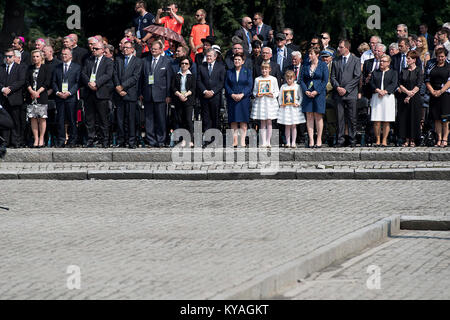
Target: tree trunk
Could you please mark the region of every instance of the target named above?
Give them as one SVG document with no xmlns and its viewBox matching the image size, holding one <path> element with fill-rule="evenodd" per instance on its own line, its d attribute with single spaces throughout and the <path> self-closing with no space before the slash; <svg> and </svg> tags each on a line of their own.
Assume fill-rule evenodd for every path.
<svg viewBox="0 0 450 320">
<path fill-rule="evenodd" d="M 276 3 L 276 14 L 275 12 L 276 18 L 276 32 L 282 32 L 285 27 L 284 19 L 284 15 L 282 6 L 282 2 L 281 0 L 277 0 Z"/>
<path fill-rule="evenodd" d="M 23 1 L 13 0 L 8 0 L 5 5 L 4 18 L 2 30 L 0 33 L 0 48 L 3 50 L 9 47 L 12 41 L 15 36 L 23 36 L 24 30 L 24 20 L 25 6 Z"/>
<path fill-rule="evenodd" d="M 213 18 L 214 0 L 209 0 L 209 17 L 208 21 L 212 28 L 214 29 L 214 20 Z"/>
</svg>

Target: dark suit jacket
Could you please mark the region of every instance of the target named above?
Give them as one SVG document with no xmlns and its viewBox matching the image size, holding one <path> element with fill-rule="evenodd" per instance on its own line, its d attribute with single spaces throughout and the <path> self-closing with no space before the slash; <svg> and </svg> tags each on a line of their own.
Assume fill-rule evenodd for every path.
<svg viewBox="0 0 450 320">
<path fill-rule="evenodd" d="M 398 76 L 401 72 L 401 68 L 400 68 L 402 56 L 402 53 L 400 52 L 391 57 L 390 69 L 391 69 L 397 72 L 398 74 Z M 418 68 L 422 68 L 422 64 L 420 59 L 419 56 L 416 60 L 416 65 Z"/>
<path fill-rule="evenodd" d="M 83 83 L 86 87 L 85 94 L 85 98 L 91 94 L 95 94 L 96 98 L 104 100 L 111 99 L 114 87 L 112 77 L 113 79 L 114 64 L 112 60 L 107 58 L 103 56 L 97 68 L 96 77 L 96 81 L 97 90 L 95 91 L 92 90 L 87 86 L 90 81 L 90 77 L 95 64 L 95 57 L 91 56 L 86 60 L 85 64 L 82 69 L 81 75 L 81 79 Z"/>
<path fill-rule="evenodd" d="M 121 99 L 125 101 L 137 101 L 138 97 L 139 89 L 139 82 L 142 70 L 142 66 L 143 64 L 142 60 L 132 55 L 131 58 L 128 62 L 127 68 L 125 70 L 124 65 L 125 59 L 121 57 L 117 57 L 114 62 L 114 70 L 113 79 L 114 87 L 121 85 L 123 88 L 123 90 L 128 93 L 122 98 L 114 89 L 114 97 Z"/>
<path fill-rule="evenodd" d="M 372 90 L 370 84 L 370 80 L 372 76 L 372 71 L 375 60 L 374 58 L 365 61 L 363 65 L 361 78 L 360 79 L 360 91 L 363 95 L 365 97 L 369 99 L 371 98 L 372 94 Z"/>
<path fill-rule="evenodd" d="M 189 95 L 186 102 L 181 102 L 177 96 L 174 93 L 178 91 L 181 92 L 181 75 L 180 73 L 176 73 L 174 77 L 172 79 L 171 90 L 172 88 L 172 95 L 175 102 L 187 106 L 192 106 L 195 104 L 196 90 L 196 78 L 195 74 L 191 73 L 192 74 L 187 74 L 185 87 L 187 91 L 191 91 L 192 93 L 193 94 Z"/>
<path fill-rule="evenodd" d="M 281 86 L 283 77 L 280 68 L 277 63 L 271 60 L 270 63 L 271 69 L 269 74 L 277 79 L 279 87 Z M 253 70 L 253 79 L 255 79 L 260 76 L 262 75 L 261 70 L 261 63 L 263 62 L 262 58 L 258 57 L 259 61 L 255 64 L 255 66 Z"/>
<path fill-rule="evenodd" d="M 263 38 L 263 45 L 266 46 L 269 38 L 269 33 L 272 28 L 268 25 L 264 23 L 261 29 L 260 34 Z M 251 30 L 252 37 L 257 34 L 257 28 L 254 24 Z"/>
<path fill-rule="evenodd" d="M 173 69 L 171 65 L 171 59 L 164 56 L 160 56 L 154 70 L 154 84 L 149 85 L 149 78 L 153 56 L 149 55 L 143 59 L 143 70 L 141 73 L 141 87 L 140 91 L 142 96 L 144 97 L 144 101 L 149 102 L 151 101 L 156 102 L 165 102 L 165 98 L 171 97 L 171 93 L 170 88 L 173 75 Z"/>
<path fill-rule="evenodd" d="M 294 72 L 295 74 L 295 70 L 294 70 L 295 66 L 291 64 L 284 68 L 283 77 L 284 80 L 284 76 L 286 72 L 286 71 L 290 70 L 294 71 Z M 301 74 L 301 69 L 302 65 L 301 63 L 298 67 L 298 71 L 297 75 L 296 82 L 299 83 Z"/>
<path fill-rule="evenodd" d="M 52 74 L 52 69 L 48 66 L 46 64 L 42 64 L 39 69 L 37 80 L 37 90 L 43 87 L 46 89 L 40 94 L 40 97 L 36 100 L 40 104 L 48 104 L 48 95 L 47 90 L 51 88 Z M 28 87 L 33 88 L 33 75 L 34 65 L 30 65 L 27 70 L 26 82 L 25 89 L 27 93 L 26 96 L 26 103 L 32 103 L 31 96 L 28 91 Z"/>
<path fill-rule="evenodd" d="M 283 67 L 279 69 L 285 70 L 285 69 L 287 66 L 292 65 L 292 49 L 285 47 L 284 54 L 283 63 L 282 65 Z M 277 54 L 278 48 L 276 48 L 273 50 L 273 54 L 271 60 L 277 63 Z"/>
<path fill-rule="evenodd" d="M 214 96 L 220 94 L 224 86 L 226 71 L 224 64 L 220 62 L 216 61 L 214 64 L 211 76 L 209 76 L 208 69 L 208 63 L 204 63 L 198 67 L 197 84 L 197 88 L 199 97 L 204 97 L 203 92 L 206 90 L 211 90 L 214 92 Z"/>
<path fill-rule="evenodd" d="M 88 59 L 90 55 L 88 50 L 84 48 L 78 46 L 73 49 L 72 50 L 72 61 L 76 63 L 81 66 L 83 66 L 86 59 Z"/>
<path fill-rule="evenodd" d="M 335 99 L 357 99 L 358 89 L 359 84 L 361 75 L 361 64 L 360 59 L 356 57 L 352 54 L 350 54 L 343 71 L 342 68 L 343 60 L 343 56 L 341 56 L 336 60 L 332 63 L 331 78 L 331 83 L 334 89 L 334 93 L 333 95 Z M 347 91 L 345 95 L 341 97 L 337 91 L 337 87 L 343 87 Z"/>
<path fill-rule="evenodd" d="M 300 51 L 300 47 L 292 43 L 288 44 L 285 46 L 287 47 L 291 50 L 293 51 L 291 52 L 296 51 Z"/>
<path fill-rule="evenodd" d="M 79 85 L 81 74 L 81 66 L 77 64 L 72 61 L 69 67 L 66 75 L 68 84 L 68 91 L 70 92 L 70 96 L 66 99 L 62 99 L 57 96 L 55 98 L 56 102 L 64 101 L 71 102 L 75 102 L 77 99 L 77 92 Z M 55 67 L 53 74 L 52 82 L 52 86 L 54 93 L 58 92 L 62 92 L 63 72 L 64 64 L 62 63 Z"/>
<path fill-rule="evenodd" d="M 250 53 L 249 50 L 249 46 L 247 37 L 244 29 L 242 26 L 235 32 L 235 36 L 237 36 L 243 40 L 242 44 L 243 46 L 244 51 L 246 54 Z M 250 38 L 250 42 L 254 41 L 253 40 L 252 38 L 253 36 L 251 30 L 248 30 L 248 34 Z"/>
<path fill-rule="evenodd" d="M 26 78 L 26 66 L 14 63 L 10 71 L 9 75 L 7 75 L 6 70 L 6 66 L 4 63 L 0 68 L 0 89 L 4 87 L 8 87 L 11 89 L 11 93 L 6 97 L 2 94 L 0 94 L 0 97 L 3 105 L 5 103 L 4 101 L 6 98 L 11 106 L 22 106 L 24 101 L 23 97 L 24 89 Z"/>
<path fill-rule="evenodd" d="M 384 90 L 386 90 L 389 94 L 393 94 L 398 86 L 398 77 L 397 72 L 391 69 L 390 69 L 386 72 L 385 72 L 383 84 L 384 84 Z M 383 71 L 377 70 L 373 72 L 370 84 L 372 91 L 373 94 L 377 88 L 379 89 L 381 88 L 382 72 Z"/>
<path fill-rule="evenodd" d="M 21 52 L 21 64 L 31 65 L 32 61 L 31 60 L 31 55 L 27 50 L 26 52 L 25 50 Z"/>
</svg>

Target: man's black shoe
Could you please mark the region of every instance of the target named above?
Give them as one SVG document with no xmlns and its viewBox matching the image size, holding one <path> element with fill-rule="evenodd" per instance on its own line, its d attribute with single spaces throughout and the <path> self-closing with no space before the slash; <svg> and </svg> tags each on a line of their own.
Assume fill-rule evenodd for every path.
<svg viewBox="0 0 450 320">
<path fill-rule="evenodd" d="M 109 144 L 107 143 L 102 143 L 102 148 L 109 148 Z"/>
<path fill-rule="evenodd" d="M 86 143 L 85 147 L 88 148 L 94 148 L 94 143 L 91 141 L 90 141 Z"/>
<path fill-rule="evenodd" d="M 335 145 L 335 148 L 341 148 L 345 147 L 345 143 L 339 143 Z"/>
<path fill-rule="evenodd" d="M 135 144 L 131 144 L 127 147 L 130 149 L 136 149 L 137 148 Z"/>
<path fill-rule="evenodd" d="M 2 145 L 0 145 L 0 159 L 3 159 L 5 157 L 6 153 L 6 147 Z"/>
</svg>

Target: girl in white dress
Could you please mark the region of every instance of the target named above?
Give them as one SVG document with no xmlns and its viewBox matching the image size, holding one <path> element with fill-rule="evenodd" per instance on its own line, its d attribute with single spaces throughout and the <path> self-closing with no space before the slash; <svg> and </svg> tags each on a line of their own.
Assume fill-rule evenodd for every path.
<svg viewBox="0 0 450 320">
<path fill-rule="evenodd" d="M 285 125 L 286 147 L 296 148 L 297 124 L 306 122 L 301 106 L 302 94 L 300 86 L 296 83 L 294 71 L 288 70 L 285 74 L 285 79 L 287 83 L 283 84 L 280 89 L 279 101 L 280 107 L 278 111 L 278 123 Z"/>
<path fill-rule="evenodd" d="M 260 120 L 260 138 L 261 140 L 260 145 L 263 147 L 270 147 L 270 142 L 272 134 L 272 120 L 277 118 L 277 114 L 279 108 L 277 99 L 279 95 L 278 80 L 274 77 L 269 75 L 271 69 L 269 63 L 263 62 L 261 65 L 261 76 L 256 78 L 253 91 L 255 97 L 252 108 L 251 118 L 254 119 Z"/>
</svg>

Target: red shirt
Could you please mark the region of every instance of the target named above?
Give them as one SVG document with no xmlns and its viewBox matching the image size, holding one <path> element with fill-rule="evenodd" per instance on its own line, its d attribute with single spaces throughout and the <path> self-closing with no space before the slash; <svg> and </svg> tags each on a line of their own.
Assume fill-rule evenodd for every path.
<svg viewBox="0 0 450 320">
<path fill-rule="evenodd" d="M 200 40 L 205 38 L 209 35 L 213 35 L 213 33 L 208 24 L 197 24 L 192 27 L 191 33 L 190 35 L 193 39 L 194 46 L 197 46 L 203 42 Z M 194 62 L 195 58 L 195 53 L 200 53 L 204 50 L 201 46 L 197 51 L 198 52 L 191 52 L 191 58 Z"/>
</svg>

